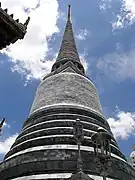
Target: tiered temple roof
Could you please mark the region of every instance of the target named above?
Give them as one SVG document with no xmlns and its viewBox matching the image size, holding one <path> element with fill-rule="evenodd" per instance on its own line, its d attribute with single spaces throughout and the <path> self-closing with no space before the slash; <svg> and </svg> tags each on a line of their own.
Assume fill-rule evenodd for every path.
<svg viewBox="0 0 135 180">
<path fill-rule="evenodd" d="M 1 50 L 7 46 L 14 43 L 19 39 L 23 39 L 27 31 L 27 26 L 30 20 L 30 17 L 28 17 L 28 18 L 24 24 L 20 23 L 19 20 L 20 19 L 14 20 L 14 16 L 13 14 L 9 15 L 8 13 L 8 9 L 2 9 L 1 5 L 1 1 L 0 3 L 0 50 Z"/>
</svg>

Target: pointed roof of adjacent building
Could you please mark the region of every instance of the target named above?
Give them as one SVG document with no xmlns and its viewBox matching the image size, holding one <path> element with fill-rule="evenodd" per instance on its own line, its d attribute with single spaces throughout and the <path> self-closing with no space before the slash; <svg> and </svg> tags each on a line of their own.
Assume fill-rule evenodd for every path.
<svg viewBox="0 0 135 180">
<path fill-rule="evenodd" d="M 84 72 L 84 69 L 80 61 L 79 55 L 77 49 L 75 41 L 74 36 L 71 20 L 71 5 L 69 5 L 68 8 L 68 12 L 67 21 L 64 34 L 63 37 L 63 38 L 60 48 L 55 64 L 54 64 L 52 69 L 55 69 L 55 67 L 59 67 L 61 64 L 65 64 L 65 62 L 70 61 L 78 64 L 83 70 Z"/>
<path fill-rule="evenodd" d="M 1 50 L 7 46 L 14 43 L 19 39 L 23 39 L 25 35 L 27 32 L 27 27 L 29 23 L 30 19 L 30 17 L 28 17 L 28 18 L 24 24 L 20 23 L 18 18 L 16 21 L 13 14 L 8 14 L 8 9 L 2 9 L 1 5 L 1 1 L 0 3 L 0 50 Z"/>
</svg>

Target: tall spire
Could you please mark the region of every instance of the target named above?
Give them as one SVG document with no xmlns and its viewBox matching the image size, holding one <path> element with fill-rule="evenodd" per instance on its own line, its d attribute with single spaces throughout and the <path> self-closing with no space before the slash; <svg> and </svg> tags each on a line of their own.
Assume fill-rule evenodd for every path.
<svg viewBox="0 0 135 180">
<path fill-rule="evenodd" d="M 73 32 L 71 20 L 71 5 L 69 5 L 68 8 L 68 16 L 66 25 L 64 34 L 62 42 L 59 53 L 58 54 L 57 61 L 60 60 L 66 59 L 64 58 L 71 59 L 76 61 L 80 61 L 76 46 Z"/>
<path fill-rule="evenodd" d="M 71 5 L 68 5 L 68 21 L 70 21 L 71 11 Z"/>
<path fill-rule="evenodd" d="M 75 41 L 72 27 L 71 18 L 71 4 L 70 6 L 69 4 L 68 9 L 67 21 L 64 34 L 60 49 L 58 55 L 58 56 L 55 63 L 53 67 L 55 70 L 55 68 L 57 65 L 62 63 L 63 65 L 63 62 L 72 61 L 70 62 L 78 63 L 80 67 L 81 66 L 83 65 L 81 64 L 77 50 Z M 82 69 L 84 68 L 82 67 L 81 67 Z"/>
</svg>

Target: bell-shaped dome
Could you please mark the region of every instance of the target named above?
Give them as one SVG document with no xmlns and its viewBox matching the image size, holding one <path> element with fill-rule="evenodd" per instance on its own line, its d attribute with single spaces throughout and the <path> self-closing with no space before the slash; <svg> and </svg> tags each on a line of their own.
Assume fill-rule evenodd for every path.
<svg viewBox="0 0 135 180">
<path fill-rule="evenodd" d="M 76 73 L 67 72 L 63 72 L 63 73 L 56 74 L 52 76 L 50 76 L 44 79 L 41 83 L 37 91 L 35 99 L 32 106 L 30 114 L 34 112 L 47 107 L 48 106 L 62 105 L 63 104 L 80 106 L 95 112 L 99 114 L 103 114 L 101 106 L 99 100 L 98 94 L 94 84 L 87 78 L 86 77 Z"/>
</svg>

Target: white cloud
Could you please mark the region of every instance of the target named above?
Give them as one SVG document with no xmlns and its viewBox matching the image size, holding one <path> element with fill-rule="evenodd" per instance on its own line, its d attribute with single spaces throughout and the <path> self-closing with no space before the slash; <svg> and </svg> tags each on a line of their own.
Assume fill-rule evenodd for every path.
<svg viewBox="0 0 135 180">
<path fill-rule="evenodd" d="M 86 40 L 86 39 L 90 34 L 88 30 L 86 29 L 80 29 L 79 31 L 75 36 L 76 39 L 81 42 L 81 41 Z M 80 56 L 81 63 L 83 64 L 85 71 L 86 73 L 88 69 L 88 65 L 89 65 L 86 59 L 87 53 L 84 49 L 84 52 L 81 54 L 79 54 Z"/>
<path fill-rule="evenodd" d="M 112 26 L 113 30 L 125 27 L 126 26 L 132 24 L 135 20 L 135 0 L 122 0 L 122 6 L 120 10 L 120 11 L 119 15 L 118 13 L 116 17 L 116 21 L 112 23 Z"/>
<path fill-rule="evenodd" d="M 129 16 L 128 16 L 132 22 L 135 18 L 135 0 L 123 0 L 124 9 L 129 12 Z"/>
<path fill-rule="evenodd" d="M 10 148 L 15 141 L 18 135 L 17 133 L 9 137 L 5 140 L 4 141 L 0 141 L 0 154 L 6 154 L 10 149 Z"/>
<path fill-rule="evenodd" d="M 121 15 L 118 14 L 116 17 L 116 21 L 112 23 L 112 30 L 114 31 L 116 29 L 123 28 L 124 26 L 124 20 Z"/>
<path fill-rule="evenodd" d="M 86 57 L 87 53 L 84 53 L 80 55 L 80 60 L 83 65 L 83 66 L 85 70 L 86 73 L 88 69 L 88 65 L 89 65 L 86 59 Z"/>
<path fill-rule="evenodd" d="M 5 127 L 10 128 L 11 126 L 5 122 L 4 121 L 3 127 Z"/>
<path fill-rule="evenodd" d="M 106 75 L 112 78 L 117 81 L 118 80 L 124 80 L 128 78 L 134 79 L 135 77 L 135 63 L 134 59 L 135 55 L 135 51 L 133 48 L 133 50 L 127 53 L 118 53 L 118 52 L 111 54 L 107 54 L 103 57 L 98 60 L 97 63 L 97 68 L 101 70 L 100 71 L 104 72 Z"/>
<path fill-rule="evenodd" d="M 100 3 L 99 7 L 100 9 L 101 10 L 105 10 L 109 8 L 111 8 L 111 4 L 112 0 L 101 0 Z"/>
<path fill-rule="evenodd" d="M 120 139 L 126 140 L 124 139 L 126 139 L 131 135 L 135 133 L 135 113 L 120 111 L 118 110 L 116 114 L 116 118 L 110 118 L 109 117 L 108 122 L 115 137 L 115 138 Z"/>
<path fill-rule="evenodd" d="M 135 0 L 116 0 L 116 2 L 112 0 L 101 0 L 101 1 L 99 6 L 100 10 L 107 11 L 107 10 L 113 8 L 113 7 L 116 9 L 112 10 L 112 12 L 113 18 L 115 14 L 116 19 L 111 22 L 112 24 L 112 30 L 119 29 L 127 26 L 132 24 L 135 20 Z M 116 8 L 117 5 L 117 10 Z M 118 10 L 119 7 L 119 12 Z"/>
<path fill-rule="evenodd" d="M 75 37 L 79 40 L 85 40 L 88 35 L 89 37 L 89 31 L 86 29 L 83 29 L 79 30 L 79 31 Z"/>
<path fill-rule="evenodd" d="M 4 8 L 8 8 L 9 12 L 9 14 L 14 13 L 15 19 L 19 18 L 22 23 L 24 23 L 28 16 L 31 16 L 31 20 L 28 26 L 28 31 L 23 40 L 18 40 L 15 44 L 11 45 L 6 49 L 3 50 L 2 53 L 7 55 L 13 63 L 12 71 L 16 71 L 26 76 L 26 79 L 29 80 L 33 78 L 38 79 L 39 79 L 45 74 L 49 72 L 52 64 L 53 64 L 53 61 L 49 60 L 46 59 L 46 55 L 49 50 L 47 40 L 47 38 L 52 36 L 52 34 L 58 32 L 58 28 L 56 24 L 58 16 L 58 1 L 56 0 L 22 0 L 1 0 L 2 6 Z"/>
</svg>

